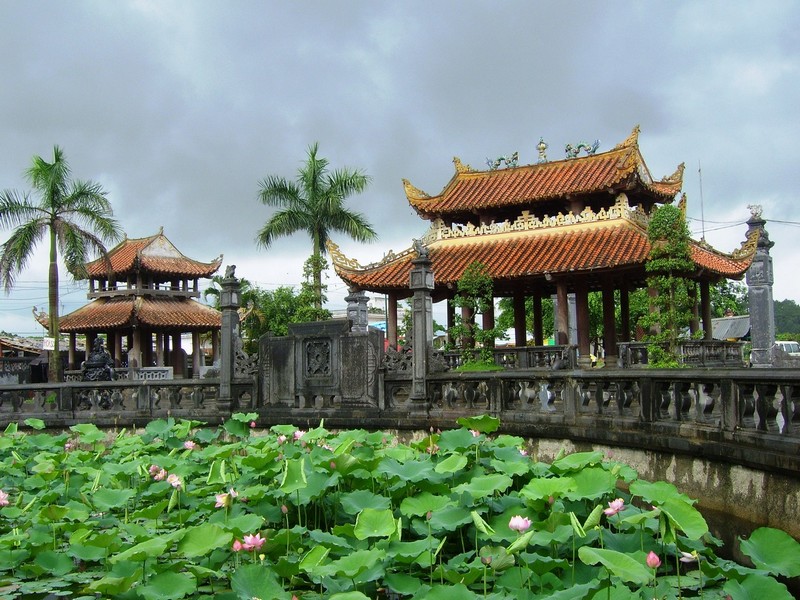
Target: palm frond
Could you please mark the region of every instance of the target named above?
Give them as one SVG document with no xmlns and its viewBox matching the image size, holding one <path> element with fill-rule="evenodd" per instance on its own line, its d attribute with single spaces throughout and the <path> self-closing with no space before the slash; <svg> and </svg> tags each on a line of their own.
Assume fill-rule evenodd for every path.
<svg viewBox="0 0 800 600">
<path fill-rule="evenodd" d="M 270 219 L 261 229 L 258 233 L 256 239 L 258 245 L 265 248 L 269 247 L 276 238 L 290 235 L 300 231 L 309 231 L 311 222 L 307 213 L 292 209 L 276 211 Z"/>
<path fill-rule="evenodd" d="M 301 203 L 302 195 L 299 188 L 295 183 L 287 181 L 285 178 L 276 176 L 268 176 L 259 183 L 259 198 L 262 203 L 268 206 L 291 207 Z"/>
<path fill-rule="evenodd" d="M 23 195 L 14 190 L 5 190 L 0 193 L 0 226 L 4 227 L 14 227 L 26 223 L 42 216 L 45 212 L 39 207 L 32 204 L 27 195 Z"/>
<path fill-rule="evenodd" d="M 13 287 L 16 275 L 25 269 L 38 243 L 43 238 L 47 231 L 47 222 L 43 220 L 35 220 L 22 225 L 16 229 L 0 248 L 0 280 L 6 293 L 10 292 Z"/>
</svg>

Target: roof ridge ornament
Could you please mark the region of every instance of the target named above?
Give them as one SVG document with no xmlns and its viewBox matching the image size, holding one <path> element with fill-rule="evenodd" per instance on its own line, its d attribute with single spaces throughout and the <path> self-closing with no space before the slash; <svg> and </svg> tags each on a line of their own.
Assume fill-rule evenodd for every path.
<svg viewBox="0 0 800 600">
<path fill-rule="evenodd" d="M 505 164 L 505 168 L 512 168 L 518 166 L 519 153 L 515 151 L 515 152 L 508 156 L 501 156 L 494 160 L 487 158 L 486 163 L 489 169 L 493 171 L 499 169 L 501 164 Z"/>
<path fill-rule="evenodd" d="M 430 198 L 430 195 L 411 184 L 409 180 L 404 178 L 402 179 L 406 196 L 410 199 L 421 200 Z"/>
<path fill-rule="evenodd" d="M 566 158 L 577 158 L 579 154 L 582 150 L 586 152 L 587 156 L 591 156 L 595 154 L 600 144 L 600 140 L 596 139 L 591 145 L 586 142 L 581 141 L 574 147 L 570 144 L 565 144 L 565 150 Z"/>
<path fill-rule="evenodd" d="M 546 155 L 546 151 L 549 146 L 544 140 L 541 136 L 539 142 L 536 147 L 538 152 L 538 156 L 537 163 L 540 164 L 548 162 L 547 156 Z"/>
<path fill-rule="evenodd" d="M 685 163 L 683 162 L 678 165 L 676 170 L 672 175 L 666 176 L 661 179 L 659 183 L 670 184 L 674 184 L 682 182 L 685 169 Z"/>
<path fill-rule="evenodd" d="M 640 131 L 640 125 L 638 124 L 634 126 L 634 127 L 630 135 L 621 143 L 616 146 L 614 150 L 624 149 L 625 148 L 636 146 L 638 145 L 638 139 Z"/>
<path fill-rule="evenodd" d="M 468 164 L 463 164 L 459 157 L 455 156 L 453 158 L 453 162 L 455 166 L 456 173 L 461 174 L 474 172 L 474 169 Z"/>
</svg>

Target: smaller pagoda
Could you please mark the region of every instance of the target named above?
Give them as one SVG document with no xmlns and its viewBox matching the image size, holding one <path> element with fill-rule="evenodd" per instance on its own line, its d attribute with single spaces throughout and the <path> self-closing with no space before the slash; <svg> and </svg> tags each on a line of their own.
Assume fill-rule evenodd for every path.
<svg viewBox="0 0 800 600">
<path fill-rule="evenodd" d="M 98 335 L 105 334 L 108 349 L 116 367 L 127 366 L 131 368 L 172 366 L 174 377 L 186 377 L 180 339 L 185 332 L 192 335 L 192 373 L 198 378 L 203 364 L 200 334 L 211 333 L 215 357 L 221 322 L 221 312 L 196 301 L 200 296 L 199 279 L 211 277 L 221 266 L 222 256 L 208 262 L 201 262 L 184 256 L 164 234 L 162 227 L 157 234 L 149 237 L 125 240 L 108 252 L 108 261 L 101 258 L 87 264 L 90 303 L 60 318 L 60 331 L 69 335 L 69 369 L 77 369 L 81 364 L 76 359 L 76 335 L 86 335 L 85 348 L 91 348 Z"/>
</svg>

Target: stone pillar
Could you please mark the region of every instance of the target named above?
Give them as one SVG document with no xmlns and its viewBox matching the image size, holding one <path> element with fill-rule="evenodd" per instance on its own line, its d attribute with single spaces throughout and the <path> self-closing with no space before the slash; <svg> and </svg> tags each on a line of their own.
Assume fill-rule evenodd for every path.
<svg viewBox="0 0 800 600">
<path fill-rule="evenodd" d="M 387 319 L 387 342 L 390 347 L 397 349 L 398 345 L 398 301 L 396 293 L 390 293 L 387 297 L 386 317 Z"/>
<path fill-rule="evenodd" d="M 614 285 L 612 281 L 608 280 L 603 282 L 602 295 L 603 317 L 603 338 L 604 364 L 607 366 L 615 366 L 617 358 L 617 342 L 615 312 Z"/>
<path fill-rule="evenodd" d="M 621 328 L 620 341 L 631 341 L 632 337 L 632 333 L 630 319 L 629 292 L 629 288 L 626 282 L 623 282 L 620 287 L 620 304 Z"/>
<path fill-rule="evenodd" d="M 347 303 L 346 314 L 351 323 L 351 332 L 367 333 L 369 324 L 368 317 L 368 298 L 366 294 L 363 290 L 351 290 L 349 294 L 344 298 Z"/>
<path fill-rule="evenodd" d="M 588 290 L 585 283 L 579 282 L 576 287 L 575 300 L 576 313 L 577 337 L 579 353 L 579 358 L 578 363 L 581 368 L 591 368 L 590 345 L 590 327 L 588 297 Z"/>
<path fill-rule="evenodd" d="M 713 338 L 713 329 L 710 290 L 710 285 L 707 279 L 700 282 L 701 298 L 701 315 L 703 331 L 703 339 L 710 342 Z"/>
<path fill-rule="evenodd" d="M 689 327 L 690 334 L 693 336 L 699 331 L 700 317 L 700 313 L 697 295 L 697 286 L 689 286 L 688 293 L 691 305 L 691 317 Z"/>
<path fill-rule="evenodd" d="M 76 369 L 76 333 L 70 333 L 69 336 L 68 359 L 68 369 L 72 370 Z"/>
<path fill-rule="evenodd" d="M 192 377 L 196 379 L 200 377 L 200 372 L 202 351 L 201 347 L 200 334 L 198 331 L 193 331 L 192 334 Z"/>
<path fill-rule="evenodd" d="M 542 310 L 542 298 L 541 293 L 537 292 L 533 295 L 533 320 L 534 342 L 534 346 L 542 346 L 544 342 L 543 317 Z"/>
<path fill-rule="evenodd" d="M 434 279 L 430 261 L 426 248 L 421 244 L 417 243 L 418 257 L 412 260 L 412 269 L 410 273 L 410 288 L 413 292 L 412 307 L 412 385 L 409 397 L 412 403 L 412 410 L 426 411 L 428 407 L 426 388 L 426 379 L 433 340 L 432 300 L 431 293 L 434 288 Z"/>
<path fill-rule="evenodd" d="M 751 363 L 752 367 L 771 367 L 773 362 L 773 348 L 775 340 L 775 323 L 772 286 L 774 282 L 772 259 L 769 252 L 774 243 L 770 239 L 764 227 L 766 221 L 761 219 L 761 206 L 750 206 L 751 217 L 748 221 L 748 240 L 754 235 L 759 235 L 753 262 L 746 273 L 746 281 L 748 288 L 748 299 L 750 318 L 750 334 L 752 346 Z"/>
<path fill-rule="evenodd" d="M 240 286 L 239 281 L 234 275 L 234 267 L 229 266 L 226 270 L 225 278 L 221 281 L 220 306 L 222 314 L 221 338 L 220 349 L 221 353 L 220 362 L 220 393 L 218 403 L 219 409 L 223 412 L 228 412 L 236 408 L 236 402 L 232 392 L 232 385 L 234 377 L 236 342 L 239 335 L 239 322 L 238 309 L 240 305 Z"/>
<path fill-rule="evenodd" d="M 570 343 L 569 336 L 569 304 L 566 283 L 562 281 L 557 281 L 557 291 L 555 301 L 556 318 L 555 321 L 556 336 L 555 343 L 558 345 L 567 345 Z"/>
<path fill-rule="evenodd" d="M 494 300 L 493 298 L 491 304 L 487 307 L 486 311 L 482 313 L 482 328 L 484 331 L 494 329 L 495 325 Z M 495 347 L 495 339 L 493 338 L 487 341 L 487 346 L 491 347 Z"/>
<path fill-rule="evenodd" d="M 515 347 L 522 347 L 526 346 L 527 339 L 525 305 L 525 294 L 521 291 L 518 290 L 514 292 L 513 301 L 515 340 Z"/>
<path fill-rule="evenodd" d="M 452 299 L 447 299 L 446 304 L 446 317 L 447 339 L 447 343 L 450 345 L 454 345 L 456 341 L 453 337 L 451 333 L 452 329 L 455 325 L 455 307 Z"/>
</svg>

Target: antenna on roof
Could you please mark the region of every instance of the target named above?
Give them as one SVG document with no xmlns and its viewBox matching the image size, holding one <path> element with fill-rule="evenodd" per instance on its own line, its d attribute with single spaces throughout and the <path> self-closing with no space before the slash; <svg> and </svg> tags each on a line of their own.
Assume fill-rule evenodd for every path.
<svg viewBox="0 0 800 600">
<path fill-rule="evenodd" d="M 704 211 L 703 193 L 702 178 L 702 172 L 700 162 L 698 159 L 698 169 L 700 192 L 701 220 L 702 234 L 701 241 L 705 241 Z"/>
</svg>

